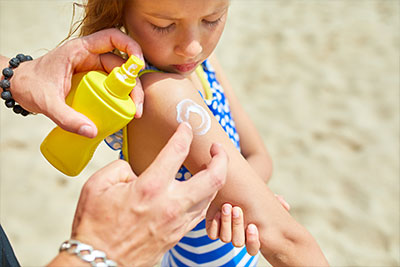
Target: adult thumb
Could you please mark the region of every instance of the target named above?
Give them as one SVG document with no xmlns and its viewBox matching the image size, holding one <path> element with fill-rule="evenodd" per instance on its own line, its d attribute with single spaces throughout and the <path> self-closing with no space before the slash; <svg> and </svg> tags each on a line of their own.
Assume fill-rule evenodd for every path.
<svg viewBox="0 0 400 267">
<path fill-rule="evenodd" d="M 52 108 L 49 108 L 48 114 L 43 114 L 48 117 L 64 130 L 81 135 L 86 137 L 93 138 L 97 135 L 97 128 L 95 124 L 88 118 L 84 115 L 76 111 L 72 108 L 62 101 L 56 101 L 58 102 L 53 102 L 54 104 Z"/>
</svg>

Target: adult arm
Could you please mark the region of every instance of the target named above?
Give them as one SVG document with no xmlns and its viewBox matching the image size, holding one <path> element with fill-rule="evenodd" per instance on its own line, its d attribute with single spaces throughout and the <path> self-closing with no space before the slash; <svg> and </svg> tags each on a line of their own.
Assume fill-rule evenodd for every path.
<svg viewBox="0 0 400 267">
<path fill-rule="evenodd" d="M 120 160 L 113 162 L 93 175 L 83 187 L 74 219 L 71 238 L 90 245 L 95 249 L 106 252 L 108 258 L 123 266 L 153 266 L 165 252 L 175 244 L 205 217 L 207 207 L 225 182 L 228 157 L 221 146 L 214 144 L 209 151 L 211 159 L 203 170 L 197 173 L 192 180 L 186 183 L 181 183 L 175 180 L 175 175 L 188 153 L 193 134 L 187 125 L 181 124 L 176 132 L 151 165 L 138 178 L 132 171 L 128 163 Z M 62 252 L 48 266 L 77 266 L 70 261 L 76 261 L 75 257 Z"/>
<path fill-rule="evenodd" d="M 25 62 L 15 69 L 11 82 L 10 90 L 15 100 L 24 108 L 32 112 L 44 114 L 65 130 L 80 134 L 89 137 L 94 137 L 97 133 L 97 129 L 94 123 L 82 114 L 75 111 L 65 104 L 65 99 L 70 90 L 71 84 L 71 78 L 74 73 L 95 70 L 110 72 L 114 67 L 122 65 L 125 60 L 111 53 L 116 48 L 123 52 L 143 58 L 140 46 L 130 37 L 116 29 L 107 29 L 87 36 L 71 40 L 47 53 L 43 56 L 33 60 Z M 136 87 L 133 91 L 132 96 L 137 106 L 137 112 L 136 117 L 140 117 L 142 112 L 143 93 L 139 79 Z M 0 65 L 1 69 L 7 67 L 9 59 L 0 55 Z"/>
<path fill-rule="evenodd" d="M 191 82 L 175 74 L 153 73 L 141 76 L 146 100 L 142 119 L 134 121 L 128 125 L 129 138 L 128 142 L 129 148 L 129 158 L 134 167 L 134 171 L 140 173 L 145 169 L 168 139 L 178 123 L 176 119 L 177 114 L 176 109 L 178 103 L 184 99 L 190 99 L 205 109 L 211 118 L 211 128 L 205 135 L 195 135 L 191 147 L 190 152 L 184 163 L 191 173 L 196 173 L 211 159 L 207 152 L 213 142 L 221 143 L 230 158 L 228 169 L 226 185 L 221 189 L 209 209 L 208 218 L 213 218 L 218 209 L 226 202 L 242 208 L 244 212 L 245 224 L 254 223 L 258 227 L 261 244 L 261 251 L 271 264 L 276 265 L 307 266 L 326 265 L 327 263 L 317 243 L 307 231 L 292 218 L 279 202 L 243 156 L 239 152 L 210 112 L 202 99 L 193 86 Z M 194 126 L 199 124 L 199 117 L 193 116 L 191 122 Z"/>
</svg>

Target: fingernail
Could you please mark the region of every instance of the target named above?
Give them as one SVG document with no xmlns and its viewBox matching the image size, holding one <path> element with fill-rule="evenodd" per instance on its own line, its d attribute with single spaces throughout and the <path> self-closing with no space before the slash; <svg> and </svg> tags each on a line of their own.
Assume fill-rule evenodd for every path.
<svg viewBox="0 0 400 267">
<path fill-rule="evenodd" d="M 187 126 L 190 130 L 192 130 L 192 126 L 187 122 L 186 121 L 182 122 L 182 123 Z"/>
<path fill-rule="evenodd" d="M 80 135 L 85 136 L 90 138 L 93 137 L 93 130 L 91 126 L 87 125 L 83 125 L 79 128 L 78 133 Z"/>
<path fill-rule="evenodd" d="M 233 208 L 232 211 L 232 215 L 234 218 L 238 218 L 240 215 L 239 209 L 235 208 Z"/>
<path fill-rule="evenodd" d="M 275 194 L 276 197 L 279 198 L 280 201 L 285 208 L 286 209 L 289 211 L 290 210 L 290 206 L 288 202 L 287 203 L 283 196 Z"/>
<path fill-rule="evenodd" d="M 249 224 L 248 227 L 248 232 L 251 234 L 256 234 L 257 233 L 257 229 L 255 225 L 253 224 Z"/>
<path fill-rule="evenodd" d="M 137 103 L 137 109 L 136 113 L 141 116 L 143 112 L 143 103 L 139 103 L 138 105 Z"/>
<path fill-rule="evenodd" d="M 225 215 L 229 215 L 231 212 L 231 207 L 228 205 L 224 205 L 222 209 L 223 214 Z"/>
<path fill-rule="evenodd" d="M 283 199 L 284 204 L 287 210 L 289 211 L 291 207 L 290 206 L 288 202 L 287 202 Z"/>
</svg>

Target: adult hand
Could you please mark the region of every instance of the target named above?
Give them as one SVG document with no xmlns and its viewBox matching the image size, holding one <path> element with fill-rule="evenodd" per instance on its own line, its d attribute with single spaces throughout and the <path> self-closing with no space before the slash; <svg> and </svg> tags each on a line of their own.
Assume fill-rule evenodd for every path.
<svg viewBox="0 0 400 267">
<path fill-rule="evenodd" d="M 63 129 L 89 137 L 95 137 L 97 134 L 97 129 L 94 123 L 85 116 L 77 112 L 65 104 L 65 99 L 70 90 L 71 84 L 71 78 L 74 73 L 95 70 L 99 70 L 109 72 L 115 67 L 123 64 L 124 60 L 120 57 L 111 53 L 116 48 L 130 55 L 134 54 L 143 60 L 143 58 L 140 46 L 131 38 L 127 35 L 116 29 L 107 29 L 84 37 L 73 39 L 58 47 L 41 57 L 34 60 L 25 62 L 15 69 L 15 73 L 11 80 L 11 91 L 15 100 L 24 108 L 32 112 L 44 114 L 52 120 Z M 132 97 L 137 107 L 137 112 L 136 117 L 140 117 L 142 113 L 143 99 L 144 94 L 139 79 L 137 79 L 137 85 L 133 91 Z"/>
<path fill-rule="evenodd" d="M 187 124 L 183 123 L 148 169 L 138 177 L 133 173 L 128 163 L 120 160 L 112 163 L 93 175 L 83 187 L 75 216 L 71 238 L 93 246 L 95 248 L 106 252 L 108 257 L 121 265 L 150 266 L 156 263 L 164 253 L 181 239 L 183 235 L 196 226 L 205 216 L 206 210 L 218 190 L 225 184 L 228 157 L 220 146 L 214 144 L 210 150 L 212 158 L 206 169 L 199 172 L 186 182 L 175 181 L 175 176 L 180 167 L 188 154 L 192 138 L 192 132 Z"/>
</svg>

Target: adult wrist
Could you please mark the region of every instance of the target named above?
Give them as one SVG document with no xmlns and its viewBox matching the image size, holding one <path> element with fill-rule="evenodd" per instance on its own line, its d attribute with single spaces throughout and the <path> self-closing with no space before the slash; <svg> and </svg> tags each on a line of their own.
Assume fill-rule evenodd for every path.
<svg viewBox="0 0 400 267">
<path fill-rule="evenodd" d="M 82 261 L 82 260 L 74 255 L 69 253 L 65 251 L 61 252 L 50 262 L 50 263 L 45 266 L 50 267 L 65 267 L 78 266 L 83 267 L 88 266 L 86 267 L 91 267 L 91 264 L 87 262 Z"/>
<path fill-rule="evenodd" d="M 89 245 L 76 240 L 71 239 L 62 243 L 59 249 L 60 253 L 66 252 L 75 257 L 80 259 L 81 261 L 89 264 L 94 267 L 117 267 L 117 263 L 112 260 L 107 258 L 106 253 L 102 251 L 93 249 L 93 247 Z"/>
<path fill-rule="evenodd" d="M 30 114 L 30 112 L 26 110 L 21 106 L 16 103 L 14 99 L 10 90 L 11 85 L 11 81 L 10 81 L 14 74 L 14 69 L 15 69 L 23 62 L 32 60 L 32 57 L 28 55 L 18 54 L 17 56 L 9 60 L 9 66 L 3 69 L 2 70 L 2 74 L 1 72 L 2 77 L 0 80 L 0 86 L 2 90 L 1 95 L 1 99 L 5 100 L 5 104 L 8 108 L 12 108 L 15 113 L 20 114 L 24 116 L 26 116 Z"/>
</svg>

